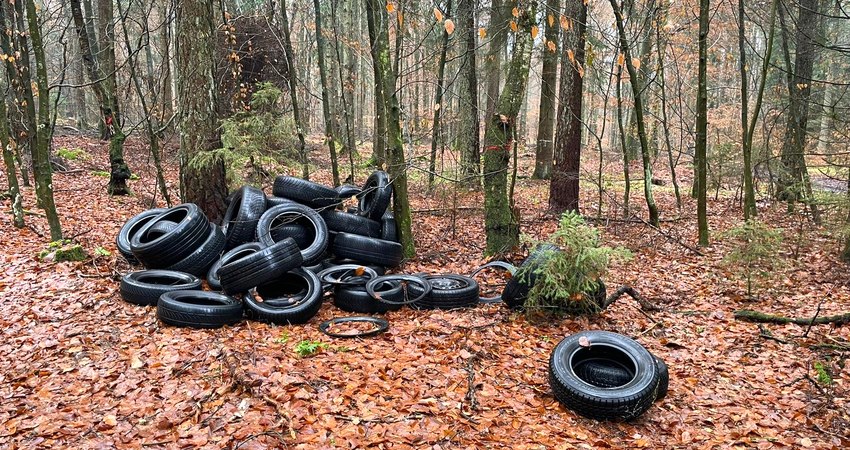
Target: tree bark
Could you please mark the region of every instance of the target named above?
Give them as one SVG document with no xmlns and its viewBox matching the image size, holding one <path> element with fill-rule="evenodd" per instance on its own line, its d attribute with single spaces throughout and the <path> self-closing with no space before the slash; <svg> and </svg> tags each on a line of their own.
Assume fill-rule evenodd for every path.
<svg viewBox="0 0 850 450">
<path fill-rule="evenodd" d="M 309 163 L 305 138 L 304 127 L 300 114 L 297 90 L 297 73 L 294 62 L 294 53 L 291 41 L 289 21 L 287 10 L 286 0 L 281 0 L 281 9 L 283 33 L 283 41 L 288 71 L 288 82 L 296 131 L 299 143 L 298 149 L 302 167 L 302 179 L 309 180 Z"/>
<path fill-rule="evenodd" d="M 666 22 L 669 11 L 669 2 L 663 0 L 663 8 L 659 15 L 658 25 L 656 24 L 658 63 L 658 68 L 659 72 L 658 77 L 661 102 L 660 106 L 662 117 L 662 124 L 664 135 L 664 141 L 667 154 L 669 167 L 671 172 L 671 177 L 677 204 L 677 209 L 681 211 L 682 207 L 682 200 L 679 186 L 677 178 L 676 165 L 678 158 L 674 159 L 671 139 L 671 135 L 667 104 L 667 94 L 665 72 L 667 40 L 664 37 L 662 23 Z"/>
<path fill-rule="evenodd" d="M 697 105 L 696 138 L 696 182 L 698 186 L 697 196 L 698 206 L 697 214 L 698 218 L 698 238 L 700 246 L 707 246 L 709 242 L 707 214 L 707 186 L 706 182 L 707 166 L 707 55 L 709 24 L 709 0 L 700 0 L 699 21 L 699 38 L 698 45 L 699 49 Z"/>
<path fill-rule="evenodd" d="M 476 70 L 476 33 L 474 1 L 461 1 L 458 6 L 458 18 L 461 35 L 461 46 L 464 50 L 464 54 L 461 64 L 459 78 L 461 83 L 459 100 L 460 106 L 460 130 L 458 134 L 458 144 L 461 154 L 461 172 L 465 186 L 473 188 L 480 188 L 480 135 L 478 91 L 478 78 Z"/>
<path fill-rule="evenodd" d="M 50 152 L 50 142 L 52 138 L 52 130 L 50 116 L 50 99 L 48 87 L 48 77 L 44 47 L 41 35 L 41 29 L 36 10 L 34 0 L 26 0 L 26 9 L 33 54 L 36 62 L 36 86 L 40 94 L 38 98 L 38 119 L 35 137 L 35 144 L 32 149 L 33 167 L 36 191 L 40 205 L 45 212 L 49 227 L 51 240 L 56 241 L 63 239 L 61 225 L 54 201 L 52 179 L 52 168 L 49 160 Z"/>
<path fill-rule="evenodd" d="M 493 116 L 499 99 L 499 91 L 501 79 L 501 57 L 507 41 L 508 20 L 510 8 L 516 4 L 516 0 L 492 0 L 490 12 L 490 24 L 487 33 L 490 39 L 487 55 L 484 64 L 487 75 L 486 82 L 486 100 L 485 115 L 487 122 Z"/>
<path fill-rule="evenodd" d="M 581 0 L 567 0 L 565 7 L 565 16 L 574 22 L 569 30 L 564 31 L 561 60 L 560 99 L 558 109 L 558 125 L 555 140 L 554 170 L 550 186 L 549 207 L 555 212 L 572 211 L 579 212 L 579 190 L 580 166 L 583 124 L 582 117 L 583 83 L 585 56 L 587 5 Z"/>
<path fill-rule="evenodd" d="M 369 165 L 379 168 L 383 166 L 386 160 L 386 138 L 387 129 L 384 92 L 384 82 L 376 54 L 375 44 L 378 39 L 378 21 L 381 19 L 375 14 L 382 14 L 376 5 L 374 8 L 367 2 L 366 13 L 368 30 L 372 57 L 374 92 L 374 125 L 373 150 Z"/>
<path fill-rule="evenodd" d="M 558 60 L 559 28 L 559 18 L 557 13 L 561 11 L 560 0 L 546 0 L 546 7 L 547 16 L 544 20 L 544 32 L 545 42 L 543 46 L 543 61 L 541 77 L 541 87 L 535 161 L 535 167 L 532 177 L 539 179 L 549 179 L 552 174 L 554 143 L 555 107 L 557 103 L 556 91 Z M 570 12 L 566 11 L 567 16 L 571 17 Z M 550 203 L 553 196 L 550 191 Z"/>
<path fill-rule="evenodd" d="M 616 76 L 616 94 L 617 108 L 616 112 L 617 118 L 618 132 L 623 155 L 623 169 L 625 184 L 623 202 L 623 218 L 629 218 L 631 214 L 630 209 L 630 192 L 631 188 L 630 171 L 630 160 L 623 120 L 622 93 L 622 64 L 618 64 Z"/>
<path fill-rule="evenodd" d="M 215 49 L 217 22 L 212 4 L 201 0 L 182 0 L 177 7 L 177 89 L 181 131 L 180 149 L 181 196 L 184 202 L 196 203 L 212 221 L 219 223 L 223 217 L 228 187 L 227 186 L 225 162 L 217 150 L 222 147 L 216 103 L 217 93 L 215 78 L 216 54 Z"/>
<path fill-rule="evenodd" d="M 0 146 L 2 146 L 3 161 L 5 166 L 8 183 L 8 192 L 10 200 L 13 220 L 13 225 L 18 228 L 25 227 L 23 205 L 23 199 L 18 182 L 13 154 L 11 150 L 9 124 L 7 113 L 6 102 L 0 99 Z"/>
<path fill-rule="evenodd" d="M 165 125 L 165 131 L 169 131 L 174 128 L 170 124 L 171 118 L 174 114 L 172 79 L 172 36 L 171 32 L 172 22 L 171 13 L 169 9 L 169 0 L 163 1 L 163 13 L 164 19 L 160 29 L 161 52 L 162 56 L 161 67 L 162 67 L 161 104 L 161 114 L 159 118 L 159 123 Z"/>
<path fill-rule="evenodd" d="M 400 240 L 405 257 L 409 258 L 415 255 L 415 249 L 411 225 L 411 219 L 402 131 L 401 127 L 399 101 L 397 96 L 396 75 L 390 58 L 389 37 L 387 17 L 383 12 L 385 3 L 376 0 L 365 0 L 367 11 L 373 26 L 370 30 L 370 41 L 375 72 L 375 79 L 383 81 L 381 87 L 385 102 L 384 109 L 387 114 L 387 171 L 392 181 L 394 197 L 393 210 L 400 236 Z"/>
<path fill-rule="evenodd" d="M 338 186 L 340 182 L 337 156 L 336 141 L 331 114 L 330 95 L 329 90 L 328 71 L 325 56 L 325 39 L 322 33 L 322 18 L 319 0 L 313 0 L 315 12 L 316 40 L 317 40 L 318 62 L 321 83 L 322 97 L 322 107 L 325 126 L 325 138 L 329 149 L 331 160 L 333 180 L 334 185 Z"/>
<path fill-rule="evenodd" d="M 660 226 L 658 210 L 652 194 L 652 174 L 651 151 L 649 147 L 643 114 L 645 110 L 642 98 L 643 85 L 632 60 L 630 50 L 626 38 L 623 15 L 616 0 L 610 0 L 615 17 L 615 22 L 618 30 L 620 47 L 624 57 L 624 63 L 628 71 L 634 99 L 634 111 L 636 115 L 636 121 L 641 149 L 644 177 L 644 193 L 649 214 L 649 222 L 656 227 Z"/>
<path fill-rule="evenodd" d="M 434 100 L 433 115 L 433 124 L 430 154 L 428 181 L 429 190 L 433 188 L 436 169 L 436 159 L 437 149 L 440 144 L 440 138 L 442 129 L 440 123 L 443 106 L 443 86 L 447 52 L 448 48 L 449 34 L 447 30 L 443 29 L 441 41 L 441 47 L 437 70 L 437 82 Z M 443 15 L 448 18 L 451 14 L 452 0 L 448 0 Z"/>
<path fill-rule="evenodd" d="M 519 237 L 519 227 L 518 218 L 512 208 L 512 204 L 507 192 L 507 169 L 514 144 L 517 116 L 522 105 L 527 84 L 532 45 L 530 31 L 534 23 L 536 5 L 532 1 L 529 6 L 522 0 L 517 6 L 519 14 L 515 36 L 514 51 L 504 89 L 499 96 L 499 100 L 495 111 L 487 120 L 484 138 L 484 170 L 486 254 L 504 253 L 517 245 Z"/>
</svg>

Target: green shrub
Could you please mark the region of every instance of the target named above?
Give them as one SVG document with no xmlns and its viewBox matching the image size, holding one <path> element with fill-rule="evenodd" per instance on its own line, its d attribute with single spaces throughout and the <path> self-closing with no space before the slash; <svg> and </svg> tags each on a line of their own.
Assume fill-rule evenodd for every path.
<svg viewBox="0 0 850 450">
<path fill-rule="evenodd" d="M 583 218 L 575 212 L 567 212 L 562 215 L 558 228 L 550 237 L 548 242 L 558 247 L 560 251 L 549 251 L 549 255 L 544 255 L 545 261 L 536 272 L 537 278 L 525 304 L 526 310 L 534 314 L 539 313 L 541 309 L 559 313 L 581 314 L 599 312 L 599 305 L 593 300 L 593 294 L 598 288 L 598 281 L 606 275 L 610 264 L 615 261 L 625 261 L 631 258 L 631 253 L 623 247 L 614 248 L 600 245 L 600 237 L 597 229 L 586 224 Z"/>
<path fill-rule="evenodd" d="M 734 245 L 733 249 L 725 256 L 722 262 L 727 268 L 740 271 L 742 276 L 746 281 L 748 297 L 752 298 L 757 288 L 757 283 L 766 280 L 771 272 L 780 265 L 777 259 L 780 244 L 782 239 L 780 230 L 772 228 L 755 219 L 750 219 L 744 223 L 723 233 L 723 237 L 732 241 Z"/>
<path fill-rule="evenodd" d="M 90 158 L 90 155 L 81 148 L 74 148 L 72 149 L 63 147 L 56 150 L 56 155 L 66 160 L 76 160 L 81 159 L 85 160 Z"/>
</svg>

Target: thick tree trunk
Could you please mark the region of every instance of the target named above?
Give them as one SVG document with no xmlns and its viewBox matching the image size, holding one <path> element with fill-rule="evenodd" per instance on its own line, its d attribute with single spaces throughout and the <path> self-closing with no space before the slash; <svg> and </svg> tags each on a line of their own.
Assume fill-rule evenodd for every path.
<svg viewBox="0 0 850 450">
<path fill-rule="evenodd" d="M 325 126 L 325 138 L 328 145 L 331 159 L 333 182 L 336 187 L 340 184 L 336 144 L 337 139 L 334 130 L 331 114 L 330 95 L 329 90 L 328 71 L 324 53 L 326 45 L 324 37 L 322 33 L 322 18 L 319 0 L 314 0 L 316 34 L 318 57 L 318 62 L 321 82 L 322 98 L 322 107 Z"/>
<path fill-rule="evenodd" d="M 707 214 L 707 186 L 706 181 L 707 167 L 707 52 L 708 44 L 707 40 L 709 29 L 709 0 L 700 0 L 699 29 L 699 40 L 698 45 L 699 49 L 697 105 L 696 138 L 696 182 L 698 186 L 697 196 L 698 206 L 697 214 L 698 218 L 698 238 L 700 246 L 707 246 L 709 242 Z"/>
<path fill-rule="evenodd" d="M 812 190 L 805 160 L 805 154 L 807 138 L 809 109 L 814 62 L 818 54 L 818 47 L 815 40 L 821 21 L 819 17 L 820 0 L 800 0 L 799 11 L 796 22 L 796 37 L 794 62 L 792 68 L 788 45 L 789 32 L 782 7 L 779 11 L 781 24 L 783 28 L 783 49 L 787 72 L 787 83 L 789 95 L 789 109 L 787 114 L 786 137 L 783 141 L 781 153 L 782 169 L 778 180 L 777 193 L 780 199 L 788 202 L 790 208 L 796 201 L 803 201 L 810 207 L 813 220 L 818 224 L 820 220 L 819 212 L 812 195 Z"/>
<path fill-rule="evenodd" d="M 619 6 L 616 0 L 610 0 L 615 17 L 615 22 L 618 30 L 620 46 L 629 75 L 632 89 L 638 136 L 640 143 L 644 176 L 644 194 L 649 214 L 649 220 L 652 225 L 657 227 L 660 225 L 658 211 L 652 194 L 652 175 L 651 150 L 649 146 L 645 127 L 644 114 L 645 110 L 641 94 L 643 89 L 641 79 L 632 60 L 624 26 L 624 20 Z"/>
<path fill-rule="evenodd" d="M 543 47 L 543 61 L 541 77 L 541 87 L 535 161 L 535 167 L 532 177 L 539 179 L 550 179 L 552 172 L 554 144 L 555 106 L 557 104 L 556 89 L 558 61 L 559 23 L 560 0 L 547 0 L 546 5 L 547 16 L 544 20 L 545 31 L 544 36 L 546 41 Z M 571 17 L 569 12 L 565 12 L 567 16 Z M 550 191 L 550 203 L 552 197 Z"/>
<path fill-rule="evenodd" d="M 38 119 L 34 145 L 32 149 L 33 167 L 36 189 L 39 203 L 44 211 L 49 225 L 51 240 L 55 241 L 63 239 L 60 221 L 54 201 L 52 179 L 52 168 L 49 160 L 52 131 L 50 116 L 50 98 L 48 94 L 48 75 L 40 25 L 36 11 L 34 0 L 26 0 L 26 6 L 29 31 L 32 42 L 32 49 L 36 64 L 36 86 L 39 92 L 45 95 L 38 95 Z"/>
<path fill-rule="evenodd" d="M 283 33 L 283 41 L 287 64 L 288 72 L 288 81 L 291 101 L 293 110 L 293 114 L 299 145 L 298 149 L 302 167 L 302 176 L 305 180 L 309 179 L 309 163 L 305 138 L 304 126 L 300 114 L 297 90 L 297 80 L 296 71 L 294 63 L 294 53 L 291 41 L 289 21 L 287 13 L 287 9 L 286 0 L 281 0 L 281 9 Z"/>
<path fill-rule="evenodd" d="M 568 0 L 565 9 L 565 15 L 573 20 L 573 26 L 564 32 L 562 51 L 560 98 L 558 109 L 558 124 L 555 145 L 554 170 L 550 186 L 549 207 L 555 212 L 572 211 L 579 212 L 579 172 L 580 166 L 583 124 L 582 118 L 583 80 L 584 76 L 587 6 L 583 1 Z"/>
<path fill-rule="evenodd" d="M 501 59 L 507 40 L 507 33 L 510 14 L 507 12 L 516 4 L 516 0 L 492 0 L 490 12 L 490 24 L 487 33 L 490 40 L 484 64 L 486 76 L 486 98 L 485 117 L 488 122 L 494 113 L 498 103 L 502 69 L 501 64 Z"/>
<path fill-rule="evenodd" d="M 177 17 L 177 89 L 181 131 L 180 150 L 181 196 L 183 201 L 195 203 L 204 211 L 210 220 L 221 223 L 225 209 L 225 199 L 228 191 L 225 164 L 218 150 L 222 147 L 216 105 L 217 92 L 215 78 L 216 55 L 215 48 L 216 15 L 211 3 L 200 0 L 183 0 L 178 4 Z"/>
<path fill-rule="evenodd" d="M 372 23 L 370 30 L 370 41 L 375 72 L 375 79 L 383 81 L 381 87 L 385 102 L 384 109 L 387 114 L 387 171 L 392 181 L 394 197 L 393 208 L 394 216 L 396 220 L 405 257 L 411 257 L 415 255 L 415 248 L 412 232 L 410 207 L 408 194 L 407 177 L 400 116 L 399 101 L 397 96 L 396 77 L 390 57 L 389 38 L 387 16 L 384 12 L 384 3 L 377 0 L 365 0 L 368 18 Z"/>
<path fill-rule="evenodd" d="M 448 47 L 449 35 L 448 31 L 444 29 L 442 33 L 441 48 L 438 64 L 437 82 L 434 100 L 433 115 L 433 124 L 430 155 L 428 181 L 429 189 L 433 188 L 436 169 L 436 158 L 438 146 L 441 144 L 440 139 L 442 129 L 440 123 L 443 106 L 443 88 L 446 58 Z M 452 0 L 448 0 L 443 14 L 447 17 L 451 15 Z"/>
<path fill-rule="evenodd" d="M 507 252 L 518 244 L 519 234 L 519 224 L 507 191 L 507 170 L 514 143 L 517 118 L 522 105 L 527 84 L 531 53 L 532 42 L 530 30 L 534 24 L 535 12 L 535 4 L 526 5 L 524 1 L 518 5 L 519 14 L 515 36 L 514 51 L 504 89 L 501 92 L 495 112 L 487 119 L 484 138 L 484 169 L 486 253 L 495 254 Z"/>
<path fill-rule="evenodd" d="M 462 41 L 461 46 L 465 52 L 461 64 L 459 78 L 461 84 L 459 97 L 460 109 L 460 131 L 456 134 L 458 138 L 458 144 L 461 154 L 461 173 L 466 186 L 474 188 L 480 188 L 480 137 L 478 87 L 478 78 L 476 70 L 476 34 L 474 1 L 461 1 L 458 6 L 458 18 Z"/>
</svg>

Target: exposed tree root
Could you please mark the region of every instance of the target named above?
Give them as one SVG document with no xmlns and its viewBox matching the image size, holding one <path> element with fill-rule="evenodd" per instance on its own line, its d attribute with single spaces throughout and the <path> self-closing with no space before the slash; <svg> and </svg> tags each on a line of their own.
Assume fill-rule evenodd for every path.
<svg viewBox="0 0 850 450">
<path fill-rule="evenodd" d="M 807 318 L 791 317 L 776 315 L 750 310 L 739 310 L 734 313 L 734 317 L 739 320 L 761 323 L 788 324 L 789 323 L 806 326 L 814 324 L 829 324 L 842 325 L 850 323 L 850 313 L 828 316 Z"/>
</svg>

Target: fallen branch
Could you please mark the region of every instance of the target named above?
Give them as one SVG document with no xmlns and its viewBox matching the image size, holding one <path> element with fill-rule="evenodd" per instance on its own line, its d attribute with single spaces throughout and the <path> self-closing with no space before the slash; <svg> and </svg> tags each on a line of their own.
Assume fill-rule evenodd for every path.
<svg viewBox="0 0 850 450">
<path fill-rule="evenodd" d="M 605 299 L 601 306 L 602 310 L 606 309 L 618 299 L 625 294 L 627 294 L 635 300 L 636 300 L 643 310 L 656 311 L 660 309 L 659 307 L 642 298 L 631 286 L 624 285 Z"/>
<path fill-rule="evenodd" d="M 734 313 L 734 317 L 739 320 L 761 323 L 786 324 L 792 323 L 803 326 L 808 326 L 812 324 L 829 324 L 842 325 L 850 323 L 850 313 L 845 313 L 837 315 L 807 318 L 791 317 L 769 314 L 757 311 L 749 310 L 739 310 Z"/>
</svg>

